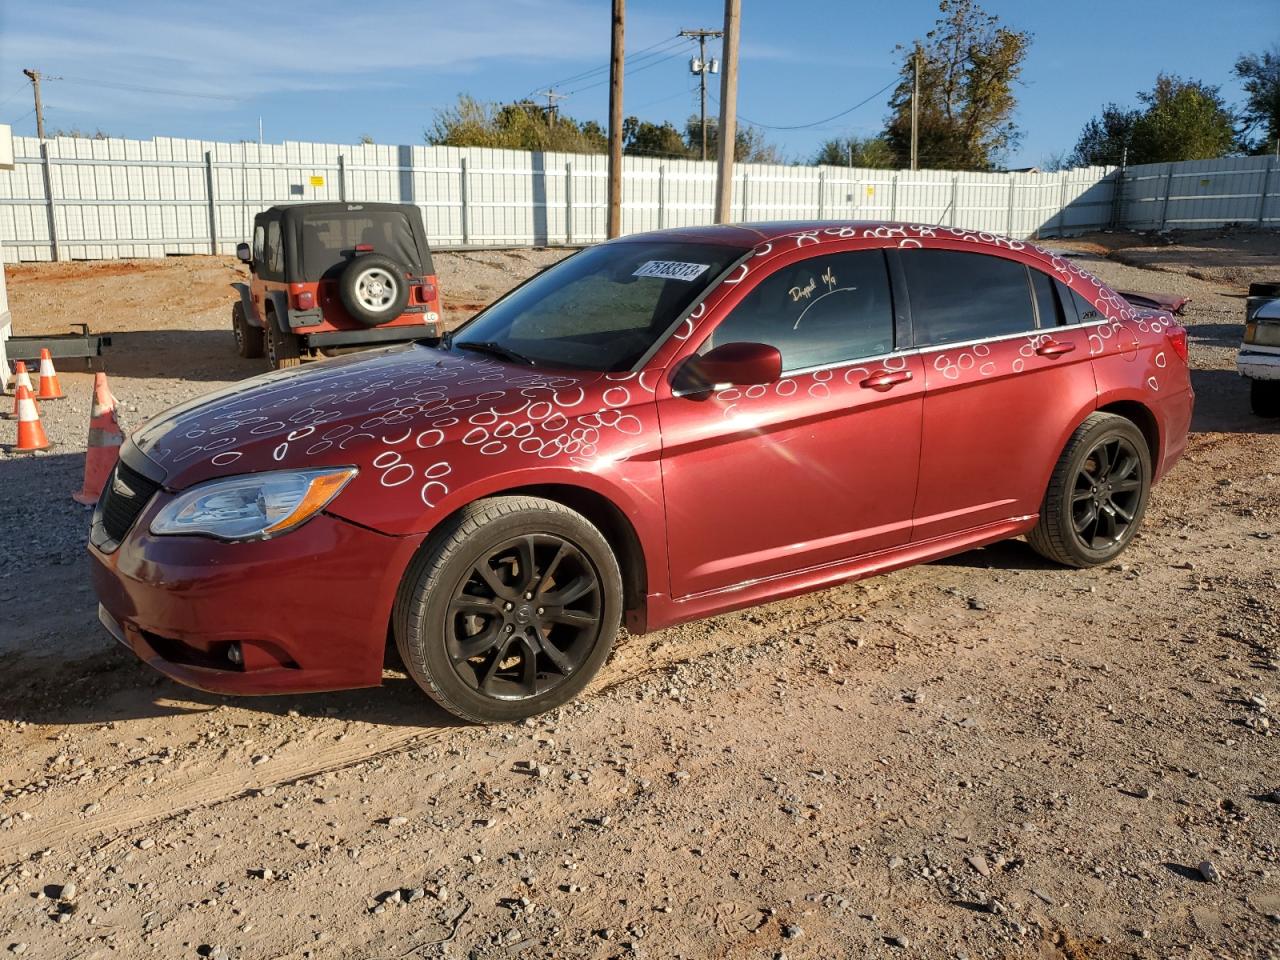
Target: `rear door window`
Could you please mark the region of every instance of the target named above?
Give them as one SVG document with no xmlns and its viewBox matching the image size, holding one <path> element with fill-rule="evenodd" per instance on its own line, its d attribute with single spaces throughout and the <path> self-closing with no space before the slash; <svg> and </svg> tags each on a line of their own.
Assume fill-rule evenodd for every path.
<svg viewBox="0 0 1280 960">
<path fill-rule="evenodd" d="M 1039 324 L 1041 328 L 1060 326 L 1067 322 L 1063 304 L 1060 300 L 1055 281 L 1049 275 L 1031 268 L 1030 274 L 1036 305 Z M 1074 320 L 1074 308 L 1072 315 Z"/>
<path fill-rule="evenodd" d="M 372 252 L 390 257 L 409 274 L 418 275 L 422 260 L 409 221 L 404 213 L 393 211 L 355 209 L 346 211 L 329 211 L 303 216 L 301 223 L 301 271 L 304 280 L 316 280 L 336 276 L 356 253 L 356 247 L 370 247 Z"/>
<path fill-rule="evenodd" d="M 1022 263 L 986 254 L 930 249 L 907 249 L 901 251 L 901 261 L 907 283 L 916 346 L 930 346 L 1000 337 L 1035 330 L 1036 324 L 1027 269 Z"/>
<path fill-rule="evenodd" d="M 782 353 L 784 373 L 890 353 L 894 350 L 894 328 L 891 292 L 884 254 L 879 249 L 818 255 L 780 268 L 757 284 L 716 328 L 699 352 L 731 342 L 753 342 L 774 346 Z"/>
<path fill-rule="evenodd" d="M 1089 301 L 1074 290 L 1058 282 L 1059 292 L 1069 323 L 1094 323 L 1103 320 L 1101 312 Z"/>
<path fill-rule="evenodd" d="M 280 220 L 276 219 L 267 221 L 264 256 L 264 261 L 266 265 L 265 273 L 275 280 L 283 279 L 284 271 L 284 246 L 282 242 Z"/>
</svg>

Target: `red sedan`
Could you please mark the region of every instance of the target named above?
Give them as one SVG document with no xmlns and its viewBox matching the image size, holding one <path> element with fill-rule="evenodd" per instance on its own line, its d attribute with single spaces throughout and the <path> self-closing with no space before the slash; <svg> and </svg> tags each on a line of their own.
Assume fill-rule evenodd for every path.
<svg viewBox="0 0 1280 960">
<path fill-rule="evenodd" d="M 620 623 L 636 633 L 840 583 L 1025 534 L 1035 551 L 1077 568 L 1112 561 L 1139 529 L 1151 487 L 1181 456 L 1192 413 L 1185 330 L 1165 311 L 1136 307 L 1071 262 L 1023 241 L 935 226 L 819 222 L 692 228 L 632 236 L 581 251 L 517 287 L 449 337 L 262 376 L 171 410 L 132 435 L 94 516 L 90 547 L 103 624 L 148 663 L 181 682 L 225 693 L 266 693 L 378 685 L 389 637 L 415 680 L 443 707 L 472 721 L 514 721 L 575 697 L 607 658 Z"/>
</svg>

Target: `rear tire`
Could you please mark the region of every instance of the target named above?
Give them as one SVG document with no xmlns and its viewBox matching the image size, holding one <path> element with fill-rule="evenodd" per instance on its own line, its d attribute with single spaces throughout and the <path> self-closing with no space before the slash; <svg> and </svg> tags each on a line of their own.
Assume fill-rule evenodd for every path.
<svg viewBox="0 0 1280 960">
<path fill-rule="evenodd" d="M 246 359 L 258 359 L 264 355 L 264 341 L 263 330 L 259 327 L 252 326 L 247 321 L 242 303 L 233 304 L 232 319 L 233 331 L 239 356 Z"/>
<path fill-rule="evenodd" d="M 1145 511 L 1152 480 L 1151 458 L 1145 437 L 1132 421 L 1113 414 L 1098 412 L 1087 417 L 1072 434 L 1053 471 L 1041 509 L 1039 521 L 1027 538 L 1033 549 L 1046 558 L 1067 566 L 1081 568 L 1107 563 L 1123 552 L 1138 530 Z"/>
<path fill-rule="evenodd" d="M 267 317 L 266 330 L 266 355 L 272 368 L 277 370 L 297 367 L 301 365 L 300 344 L 299 338 L 294 333 L 281 331 L 273 314 L 268 313 Z"/>
<path fill-rule="evenodd" d="M 1250 387 L 1251 407 L 1254 414 L 1264 418 L 1275 418 L 1280 417 L 1280 380 L 1268 380 L 1250 379 Z"/>
<path fill-rule="evenodd" d="M 518 721 L 554 708 L 576 697 L 608 658 L 620 623 L 623 600 L 621 576 L 614 554 L 600 531 L 584 517 L 560 503 L 527 496 L 505 496 L 479 501 L 466 507 L 433 534 L 405 573 L 396 601 L 392 624 L 397 646 L 408 673 L 435 702 L 454 715 L 479 724 Z"/>
</svg>

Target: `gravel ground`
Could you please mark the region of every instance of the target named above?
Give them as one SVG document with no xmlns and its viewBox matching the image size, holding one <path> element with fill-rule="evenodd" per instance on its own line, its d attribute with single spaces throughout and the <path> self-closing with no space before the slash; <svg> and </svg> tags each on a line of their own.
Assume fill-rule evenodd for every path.
<svg viewBox="0 0 1280 960">
<path fill-rule="evenodd" d="M 1141 267 L 1146 238 L 1102 234 L 1073 242 L 1091 268 L 1119 287 L 1188 294 L 1197 412 L 1188 457 L 1155 492 L 1144 532 L 1118 564 L 1085 572 L 1055 569 L 1014 541 L 880 578 L 623 641 L 584 701 L 519 727 L 462 728 L 433 708 L 394 666 L 378 691 L 237 700 L 198 694 L 157 677 L 111 645 L 97 625 L 83 557 L 86 513 L 67 496 L 79 483 L 91 377 L 63 370 L 67 400 L 43 405 L 50 454 L 0 458 L 0 529 L 13 559 L 0 573 L 8 629 L 0 632 L 0 791 L 0 949 L 39 957 L 390 958 L 431 957 L 1143 958 L 1280 957 L 1280 764 L 1271 727 L 1280 658 L 1277 578 L 1280 538 L 1280 439 L 1274 426 L 1252 418 L 1233 363 L 1247 279 L 1277 279 L 1280 257 L 1240 263 L 1239 237 L 1184 238 Z M 118 336 L 106 362 L 129 426 L 186 397 L 257 372 L 260 365 L 234 358 L 227 326 L 233 263 L 193 256 L 174 260 L 9 268 L 12 308 L 20 332 L 56 331 L 79 319 Z M 440 255 L 436 262 L 454 318 L 561 254 L 547 250 Z"/>
</svg>

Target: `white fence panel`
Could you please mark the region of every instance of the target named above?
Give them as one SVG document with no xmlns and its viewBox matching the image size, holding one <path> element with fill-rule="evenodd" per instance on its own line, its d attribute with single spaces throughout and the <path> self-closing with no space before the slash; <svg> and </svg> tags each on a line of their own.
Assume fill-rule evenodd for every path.
<svg viewBox="0 0 1280 960">
<path fill-rule="evenodd" d="M 234 251 L 235 244 L 250 237 L 253 216 L 270 205 L 322 201 L 411 203 L 421 209 L 429 236 L 436 247 L 583 244 L 605 239 L 608 160 L 604 156 L 425 146 L 286 142 L 282 144 L 226 143 L 164 138 L 149 141 L 15 138 L 16 169 L 0 172 L 0 239 L 4 260 L 93 259 Z M 1148 229 L 1212 227 L 1230 223 L 1280 225 L 1280 161 L 1258 157 L 1117 168 L 1095 167 L 1052 173 L 982 173 L 935 170 L 905 171 L 753 164 L 735 166 L 731 221 L 879 219 L 934 223 L 1020 237 L 1060 235 L 1108 226 Z M 629 157 L 624 160 L 622 226 L 624 233 L 706 224 L 713 221 L 716 163 Z"/>
</svg>

